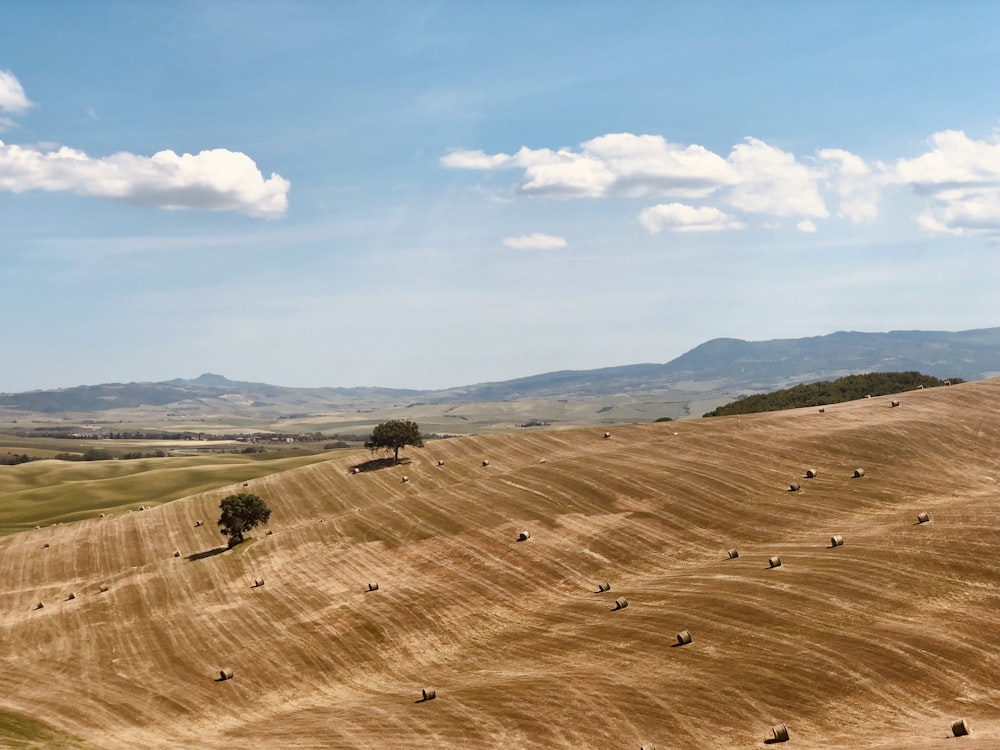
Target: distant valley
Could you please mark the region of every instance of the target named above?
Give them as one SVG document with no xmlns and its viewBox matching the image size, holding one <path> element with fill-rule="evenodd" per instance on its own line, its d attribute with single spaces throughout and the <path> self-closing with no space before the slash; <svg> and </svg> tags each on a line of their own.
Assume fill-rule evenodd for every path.
<svg viewBox="0 0 1000 750">
<path fill-rule="evenodd" d="M 206 431 L 248 431 L 364 433 L 378 420 L 401 415 L 419 421 L 426 430 L 446 434 L 489 432 L 526 426 L 573 426 L 613 424 L 694 417 L 741 396 L 864 372 L 916 370 L 929 375 L 977 380 L 1000 375 L 1000 327 L 956 332 L 928 331 L 894 331 L 886 333 L 838 332 L 822 336 L 752 342 L 727 338 L 713 339 L 664 364 L 645 363 L 579 371 L 558 371 L 498 382 L 489 382 L 437 390 L 395 389 L 372 387 L 293 388 L 234 380 L 215 374 L 150 383 L 115 383 L 0 395 L 0 433 L 48 425 L 82 424 L 94 430 L 111 425 L 128 425 L 134 428 Z"/>
</svg>

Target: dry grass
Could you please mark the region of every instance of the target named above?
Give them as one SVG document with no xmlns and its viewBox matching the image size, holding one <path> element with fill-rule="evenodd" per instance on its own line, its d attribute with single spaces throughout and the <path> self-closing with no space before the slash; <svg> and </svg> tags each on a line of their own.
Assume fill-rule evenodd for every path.
<svg viewBox="0 0 1000 750">
<path fill-rule="evenodd" d="M 0 539 L 0 710 L 46 723 L 40 731 L 78 739 L 85 748 L 371 747 L 492 749 L 656 746 L 722 750 L 760 747 L 770 727 L 786 722 L 795 748 L 911 750 L 1000 747 L 1000 664 L 991 638 L 1000 604 L 1000 514 L 997 503 L 1000 380 L 909 393 L 906 409 L 876 409 L 867 401 L 790 412 L 615 428 L 615 440 L 594 440 L 593 429 L 462 438 L 434 443 L 434 452 L 413 450 L 405 470 L 413 482 L 401 486 L 402 467 L 348 476 L 360 452 L 253 481 L 270 508 L 275 532 L 226 551 L 213 524 L 195 528 L 195 519 L 216 517 L 222 488 L 135 513 L 29 530 Z M 808 501 L 779 490 L 806 456 L 825 471 L 808 485 Z M 630 608 L 611 615 L 609 599 L 593 596 L 593 582 L 611 578 Z M 205 661 L 233 667 L 238 678 L 218 683 L 209 677 Z M 968 718 L 971 734 L 955 741 L 949 726 L 958 716 Z M 429 684 L 447 698 L 416 705 L 420 686 Z M 852 542 L 833 553 L 825 546 L 832 527 Z M 357 581 L 391 581 L 379 595 L 369 597 Z M 695 642 L 677 649 L 675 627 L 689 628 Z M 511 544 L 519 529 L 535 530 L 530 544 Z M 784 566 L 768 571 L 768 556 L 780 551 Z M 725 560 L 719 552 L 738 544 L 740 557 Z M 245 583 L 264 577 L 269 585 L 252 591 Z M 850 478 L 859 463 L 867 468 L 864 481 Z M 174 560 L 174 549 L 204 552 Z M 914 523 L 924 509 L 934 523 Z"/>
</svg>

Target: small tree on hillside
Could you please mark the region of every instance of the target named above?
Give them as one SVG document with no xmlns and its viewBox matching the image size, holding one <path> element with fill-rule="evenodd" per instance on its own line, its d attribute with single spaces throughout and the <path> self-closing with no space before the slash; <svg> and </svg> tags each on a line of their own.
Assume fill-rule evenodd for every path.
<svg viewBox="0 0 1000 750">
<path fill-rule="evenodd" d="M 218 524 L 221 528 L 221 532 L 229 537 L 228 546 L 231 548 L 244 541 L 244 534 L 260 524 L 267 523 L 270 516 L 271 511 L 259 496 L 249 493 L 239 493 L 225 497 L 220 504 L 221 514 Z"/>
<path fill-rule="evenodd" d="M 390 420 L 390 421 L 378 424 L 364 445 L 372 451 L 381 448 L 394 450 L 394 461 L 398 463 L 398 455 L 400 448 L 410 445 L 417 447 L 423 447 L 423 439 L 417 424 L 410 420 Z"/>
</svg>

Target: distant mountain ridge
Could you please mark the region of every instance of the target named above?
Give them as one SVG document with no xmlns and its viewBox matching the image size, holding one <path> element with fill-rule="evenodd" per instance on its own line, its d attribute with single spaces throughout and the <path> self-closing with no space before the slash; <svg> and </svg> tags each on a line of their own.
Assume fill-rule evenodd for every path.
<svg viewBox="0 0 1000 750">
<path fill-rule="evenodd" d="M 372 387 L 291 388 L 229 379 L 209 372 L 195 378 L 151 383 L 117 383 L 0 395 L 0 409 L 51 414 L 97 412 L 121 408 L 209 405 L 275 414 L 338 410 L 353 411 L 361 408 L 412 403 L 488 402 L 528 399 L 587 399 L 619 394 L 680 394 L 695 395 L 765 391 L 859 373 L 915 370 L 928 375 L 976 380 L 1000 375 L 1000 327 L 953 332 L 939 331 L 837 332 L 821 336 L 751 342 L 732 338 L 711 339 L 665 364 L 646 363 L 579 371 L 556 371 L 516 379 L 437 390 L 396 389 Z"/>
</svg>

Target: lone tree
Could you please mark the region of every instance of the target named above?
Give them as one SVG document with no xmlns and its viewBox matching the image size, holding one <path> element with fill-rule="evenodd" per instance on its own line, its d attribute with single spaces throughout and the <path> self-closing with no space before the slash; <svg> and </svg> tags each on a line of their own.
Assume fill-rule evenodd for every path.
<svg viewBox="0 0 1000 750">
<path fill-rule="evenodd" d="M 225 497 L 220 504 L 221 514 L 218 524 L 221 528 L 221 533 L 228 535 L 228 547 L 232 548 L 244 541 L 244 534 L 258 525 L 268 521 L 271 511 L 259 496 L 249 493 L 239 493 Z"/>
<path fill-rule="evenodd" d="M 423 447 L 423 440 L 417 424 L 410 420 L 390 420 L 390 421 L 378 424 L 364 445 L 372 451 L 381 448 L 394 450 L 394 462 L 399 463 L 398 455 L 400 448 L 410 445 L 417 447 Z"/>
</svg>

